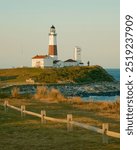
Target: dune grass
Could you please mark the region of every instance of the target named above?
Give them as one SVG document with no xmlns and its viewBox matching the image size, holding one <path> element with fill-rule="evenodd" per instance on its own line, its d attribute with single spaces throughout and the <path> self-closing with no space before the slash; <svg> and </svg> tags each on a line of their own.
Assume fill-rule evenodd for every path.
<svg viewBox="0 0 137 150">
<path fill-rule="evenodd" d="M 43 86 L 38 86 L 36 91 L 36 95 L 35 93 L 34 98 L 40 100 L 44 102 L 49 102 L 49 103 L 53 102 L 56 103 L 54 102 L 58 103 L 56 102 L 66 101 L 66 99 L 60 92 L 60 91 L 54 88 L 48 89 L 47 87 Z"/>
<path fill-rule="evenodd" d="M 20 96 L 19 91 L 20 93 L 20 89 L 16 87 L 14 87 L 11 91 L 11 95 L 14 99 L 16 96 L 16 98 Z"/>
<path fill-rule="evenodd" d="M 112 112 L 118 112 L 119 114 L 120 110 L 120 100 L 118 96 L 118 99 L 114 102 L 107 101 L 109 102 L 104 101 L 100 102 L 102 101 L 97 102 L 92 100 L 87 101 L 89 102 L 85 102 L 80 98 L 82 97 L 74 97 L 68 98 L 63 96 L 60 91 L 54 88 L 48 89 L 48 88 L 44 86 L 40 86 L 36 88 L 38 89 L 37 90 L 35 95 L 34 96 L 35 99 L 42 100 L 44 102 L 56 102 L 54 103 L 64 102 L 70 104 L 75 108 L 84 109 L 82 110 L 96 111 L 100 111 L 100 110 Z"/>
</svg>

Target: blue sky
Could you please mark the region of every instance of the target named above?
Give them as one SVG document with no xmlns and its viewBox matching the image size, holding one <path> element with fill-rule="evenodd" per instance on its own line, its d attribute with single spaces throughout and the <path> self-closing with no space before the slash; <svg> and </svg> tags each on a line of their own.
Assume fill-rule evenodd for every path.
<svg viewBox="0 0 137 150">
<path fill-rule="evenodd" d="M 54 0 L 0 0 L 0 64 L 0 68 L 14 67 L 21 66 L 31 66 L 31 57 L 37 54 L 47 54 L 48 50 L 48 37 L 49 29 L 52 24 L 56 27 L 57 34 L 58 50 L 59 58 L 63 60 L 73 57 L 74 46 L 80 46 L 82 49 L 82 58 L 84 62 L 90 61 L 91 65 L 97 64 L 108 68 L 112 67 L 115 68 L 119 67 L 120 57 L 119 59 L 120 41 L 120 4 L 119 0 Z"/>
</svg>

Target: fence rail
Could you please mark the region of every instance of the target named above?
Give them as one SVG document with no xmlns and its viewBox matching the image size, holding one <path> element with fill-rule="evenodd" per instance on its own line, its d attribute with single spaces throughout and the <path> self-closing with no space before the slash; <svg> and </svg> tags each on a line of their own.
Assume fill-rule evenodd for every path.
<svg viewBox="0 0 137 150">
<path fill-rule="evenodd" d="M 99 128 L 92 126 L 81 123 L 74 121 L 71 122 L 71 123 L 76 126 L 78 126 L 82 128 L 84 128 L 88 130 L 94 131 L 98 133 L 103 134 L 103 130 Z"/>
<path fill-rule="evenodd" d="M 41 110 L 41 114 L 36 113 L 34 112 L 28 111 L 25 109 L 25 105 L 22 105 L 21 108 L 19 108 L 9 104 L 8 101 L 5 101 L 4 104 L 5 111 L 7 112 L 7 108 L 9 107 L 10 108 L 21 112 L 21 116 L 24 117 L 25 115 L 26 114 L 41 118 L 41 123 L 44 123 L 44 120 L 47 120 L 55 122 L 63 123 L 67 123 L 67 127 L 69 131 L 71 131 L 73 127 L 73 125 L 86 129 L 92 131 L 99 133 L 103 135 L 103 143 L 108 143 L 108 136 L 116 138 L 120 138 L 120 133 L 115 132 L 111 131 L 108 130 L 108 123 L 103 123 L 102 125 L 102 129 L 82 123 L 77 122 L 72 120 L 72 114 L 67 114 L 67 119 L 59 119 L 46 116 L 46 112 L 45 110 Z"/>
</svg>

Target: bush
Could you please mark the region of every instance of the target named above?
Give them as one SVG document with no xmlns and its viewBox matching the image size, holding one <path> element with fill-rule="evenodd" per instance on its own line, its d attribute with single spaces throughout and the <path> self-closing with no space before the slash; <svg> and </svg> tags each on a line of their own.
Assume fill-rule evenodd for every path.
<svg viewBox="0 0 137 150">
<path fill-rule="evenodd" d="M 42 71 L 39 75 L 35 76 L 35 80 L 38 82 L 54 83 L 58 83 L 56 82 L 61 81 L 67 83 L 74 82 L 79 83 L 96 82 L 108 81 L 109 82 L 114 81 L 114 78 L 110 75 L 108 74 L 106 70 L 99 66 L 92 66 L 88 67 L 82 66 L 84 67 L 72 67 L 54 68 L 47 68 Z"/>
<path fill-rule="evenodd" d="M 38 86 L 36 91 L 35 98 L 45 98 L 45 96 L 46 96 L 48 91 L 46 87 L 42 86 Z"/>
<path fill-rule="evenodd" d="M 20 95 L 19 91 L 20 93 L 20 89 L 16 87 L 14 87 L 11 91 L 11 96 L 15 98 L 18 98 Z"/>
<path fill-rule="evenodd" d="M 60 92 L 60 91 L 54 88 L 52 88 L 48 93 L 48 97 L 54 99 L 58 100 L 59 101 L 63 99 L 64 99 L 64 97 Z"/>
<path fill-rule="evenodd" d="M 44 86 L 40 86 L 36 88 L 38 89 L 37 90 L 35 95 L 34 96 L 35 99 L 41 99 L 47 101 L 51 101 L 54 102 L 52 101 L 60 102 L 65 100 L 65 98 L 60 92 L 60 91 L 54 88 L 53 88 L 49 90 L 45 87 Z"/>
</svg>

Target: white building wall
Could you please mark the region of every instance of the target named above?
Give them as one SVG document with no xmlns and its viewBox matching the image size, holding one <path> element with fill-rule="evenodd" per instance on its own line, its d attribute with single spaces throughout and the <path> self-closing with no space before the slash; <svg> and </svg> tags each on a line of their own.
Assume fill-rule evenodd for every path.
<svg viewBox="0 0 137 150">
<path fill-rule="evenodd" d="M 81 60 L 81 49 L 80 48 L 76 46 L 74 49 L 74 60 L 79 62 L 80 64 Z"/>
<path fill-rule="evenodd" d="M 64 62 L 64 66 L 67 66 L 65 67 L 70 66 L 77 66 L 79 64 L 76 62 Z"/>
<path fill-rule="evenodd" d="M 47 58 L 36 59 L 32 59 L 32 67 L 39 68 L 49 67 L 53 67 L 53 59 L 50 57 L 45 57 Z"/>
<path fill-rule="evenodd" d="M 44 59 L 32 59 L 32 67 L 39 68 L 44 68 Z"/>
<path fill-rule="evenodd" d="M 50 34 L 49 37 L 49 45 L 57 45 L 57 41 L 56 34 Z"/>
<path fill-rule="evenodd" d="M 58 60 L 58 56 L 56 55 L 50 55 L 50 58 L 51 56 L 53 60 Z"/>
<path fill-rule="evenodd" d="M 64 67 L 64 62 L 63 61 L 59 61 L 53 65 L 55 66 L 53 67 L 59 68 Z"/>
<path fill-rule="evenodd" d="M 50 57 L 48 57 L 44 59 L 44 67 L 53 67 L 53 59 Z"/>
<path fill-rule="evenodd" d="M 78 63 L 78 66 L 84 66 L 84 63 Z"/>
</svg>

